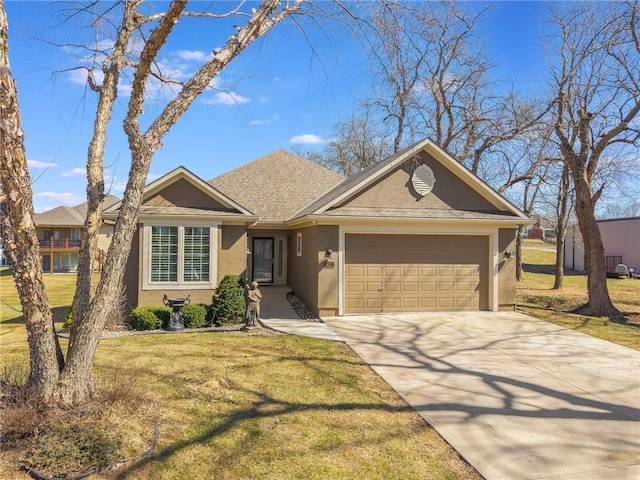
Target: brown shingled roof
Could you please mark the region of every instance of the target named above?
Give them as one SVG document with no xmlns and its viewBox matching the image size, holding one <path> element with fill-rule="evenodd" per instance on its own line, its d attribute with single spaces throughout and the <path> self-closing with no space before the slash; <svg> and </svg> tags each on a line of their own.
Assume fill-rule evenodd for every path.
<svg viewBox="0 0 640 480">
<path fill-rule="evenodd" d="M 301 209 L 343 181 L 344 177 L 328 169 L 282 149 L 279 149 L 209 181 L 211 185 L 225 194 L 233 198 L 259 216 L 259 222 L 282 222 Z"/>
<path fill-rule="evenodd" d="M 84 225 L 87 209 L 87 202 L 73 207 L 61 206 L 36 215 L 35 220 L 37 226 L 56 226 L 79 227 Z M 111 195 L 106 195 L 104 201 L 104 209 L 120 200 Z"/>
</svg>

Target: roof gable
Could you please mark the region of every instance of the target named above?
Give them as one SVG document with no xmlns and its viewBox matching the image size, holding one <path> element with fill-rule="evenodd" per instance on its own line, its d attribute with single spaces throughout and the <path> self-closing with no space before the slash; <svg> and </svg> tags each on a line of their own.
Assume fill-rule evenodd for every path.
<svg viewBox="0 0 640 480">
<path fill-rule="evenodd" d="M 347 209 L 352 213 L 356 211 L 362 212 L 364 208 L 371 208 L 395 210 L 397 216 L 406 216 L 406 210 L 459 211 L 457 212 L 471 211 L 495 213 L 528 220 L 525 214 L 482 181 L 431 141 L 425 139 L 364 170 L 349 178 L 329 192 L 292 216 L 291 220 L 308 215 L 320 215 Z M 423 197 L 416 192 L 411 182 L 411 176 L 416 166 L 424 163 L 434 170 L 436 182 L 431 193 Z M 443 214 L 433 215 L 437 218 Z M 400 208 L 404 213 L 400 215 Z"/>
<path fill-rule="evenodd" d="M 141 209 L 141 214 L 152 214 L 173 213 L 187 215 L 191 212 L 195 215 L 203 215 L 207 213 L 214 213 L 242 215 L 253 217 L 253 213 L 249 210 L 224 194 L 185 168 L 181 166 L 149 184 L 145 187 Z M 106 215 L 116 215 L 122 203 L 121 201 L 104 210 Z"/>
<path fill-rule="evenodd" d="M 282 222 L 294 213 L 343 181 L 345 178 L 328 169 L 283 149 L 279 149 L 209 181 L 212 186 L 246 206 L 259 216 L 259 223 Z"/>
</svg>

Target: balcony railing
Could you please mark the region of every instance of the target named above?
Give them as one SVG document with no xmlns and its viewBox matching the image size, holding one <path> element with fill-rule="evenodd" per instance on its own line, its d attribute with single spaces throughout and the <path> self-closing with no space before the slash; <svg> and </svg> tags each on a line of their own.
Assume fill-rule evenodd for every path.
<svg viewBox="0 0 640 480">
<path fill-rule="evenodd" d="M 58 239 L 50 238 L 48 239 L 40 239 L 39 244 L 40 248 L 57 249 L 70 249 L 74 250 L 79 248 L 80 244 L 80 239 L 67 239 L 69 238 L 62 239 Z"/>
</svg>

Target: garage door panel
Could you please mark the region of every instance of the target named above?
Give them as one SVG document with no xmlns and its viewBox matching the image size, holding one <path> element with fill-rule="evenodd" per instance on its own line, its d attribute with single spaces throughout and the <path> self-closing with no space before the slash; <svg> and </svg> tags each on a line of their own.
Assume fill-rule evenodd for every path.
<svg viewBox="0 0 640 480">
<path fill-rule="evenodd" d="M 420 274 L 420 268 L 416 266 L 404 266 L 406 267 L 403 267 L 402 277 L 406 279 L 412 277 L 419 278 Z"/>
<path fill-rule="evenodd" d="M 413 311 L 417 310 L 420 306 L 420 299 L 417 297 L 412 297 L 408 298 L 403 298 L 402 301 L 402 307 L 404 311 Z"/>
<path fill-rule="evenodd" d="M 365 307 L 367 311 L 372 312 L 381 312 L 382 310 L 382 298 L 369 298 L 365 299 Z"/>
<path fill-rule="evenodd" d="M 437 284 L 437 289 L 438 293 L 445 295 L 449 294 L 454 291 L 455 283 L 452 281 L 438 281 Z"/>
<path fill-rule="evenodd" d="M 426 293 L 433 293 L 437 291 L 437 282 L 433 281 L 430 281 L 426 282 L 421 282 L 421 292 Z"/>
<path fill-rule="evenodd" d="M 364 309 L 364 299 L 362 298 L 347 298 L 346 303 L 346 307 L 347 311 L 363 311 Z"/>
<path fill-rule="evenodd" d="M 401 282 L 399 281 L 385 281 L 384 284 L 384 290 L 388 293 L 397 293 L 401 292 Z"/>
<path fill-rule="evenodd" d="M 401 306 L 401 299 L 397 297 L 393 298 L 385 298 L 384 301 L 384 311 L 399 311 Z"/>
<path fill-rule="evenodd" d="M 383 267 L 379 266 L 367 266 L 365 270 L 368 277 L 382 277 L 383 275 Z"/>
<path fill-rule="evenodd" d="M 345 240 L 345 313 L 360 313 L 388 311 L 475 310 L 488 308 L 489 260 L 489 236 L 389 235 L 347 234 Z M 362 297 L 360 302 L 350 300 L 356 297 Z"/>
<path fill-rule="evenodd" d="M 346 273 L 348 278 L 364 277 L 365 271 L 364 266 L 358 266 L 348 265 L 346 268 Z"/>
<path fill-rule="evenodd" d="M 417 294 L 420 290 L 420 286 L 418 282 L 416 281 L 410 280 L 412 281 L 406 281 L 402 283 L 402 292 L 408 294 Z"/>
<path fill-rule="evenodd" d="M 459 281 L 455 283 L 456 291 L 457 292 L 464 293 L 473 292 L 475 288 L 475 286 L 474 282 L 468 281 Z"/>
<path fill-rule="evenodd" d="M 401 273 L 401 266 L 385 266 L 384 271 L 384 277 L 388 279 L 391 278 L 399 278 L 402 276 Z"/>
</svg>

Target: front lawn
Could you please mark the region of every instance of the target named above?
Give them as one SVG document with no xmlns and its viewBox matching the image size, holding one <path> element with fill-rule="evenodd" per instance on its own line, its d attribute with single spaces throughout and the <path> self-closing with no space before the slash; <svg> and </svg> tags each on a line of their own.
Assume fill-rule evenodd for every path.
<svg viewBox="0 0 640 480">
<path fill-rule="evenodd" d="M 572 329 L 638 350 L 640 350 L 640 280 L 608 278 L 608 288 L 613 303 L 624 315 L 626 319 L 595 318 L 577 314 L 571 312 L 588 301 L 586 275 L 570 270 L 565 270 L 564 288 L 559 291 L 553 290 L 555 251 L 553 247 L 538 241 L 531 241 L 524 244 L 523 253 L 523 262 L 524 266 L 523 281 L 517 284 L 517 296 L 518 308 L 538 318 Z"/>
<path fill-rule="evenodd" d="M 120 459 L 145 450 L 153 441 L 155 424 L 159 432 L 159 445 L 152 454 L 92 477 L 106 479 L 363 479 L 476 479 L 480 478 L 433 429 L 343 343 L 283 335 L 250 335 L 242 333 L 203 332 L 133 336 L 105 339 L 100 343 L 95 364 L 95 377 L 100 388 L 99 404 L 90 404 L 74 412 L 61 411 L 49 412 L 49 426 L 31 427 L 38 435 L 0 443 L 0 479 L 28 478 L 17 466 L 35 440 L 52 445 L 56 457 L 71 452 L 80 435 L 86 443 L 101 444 L 97 453 L 102 454 L 106 444 L 121 444 Z M 0 324 L 0 368 L 27 362 L 26 336 L 10 277 L 0 277 L 3 303 Z M 74 276 L 57 275 L 44 278 L 60 322 L 69 307 Z M 19 421 L 34 420 L 35 411 L 20 411 Z M 47 453 L 40 450 L 30 458 L 47 460 Z M 72 423 L 79 426 L 70 439 L 70 428 Z M 95 436 L 115 430 L 118 435 Z"/>
</svg>

